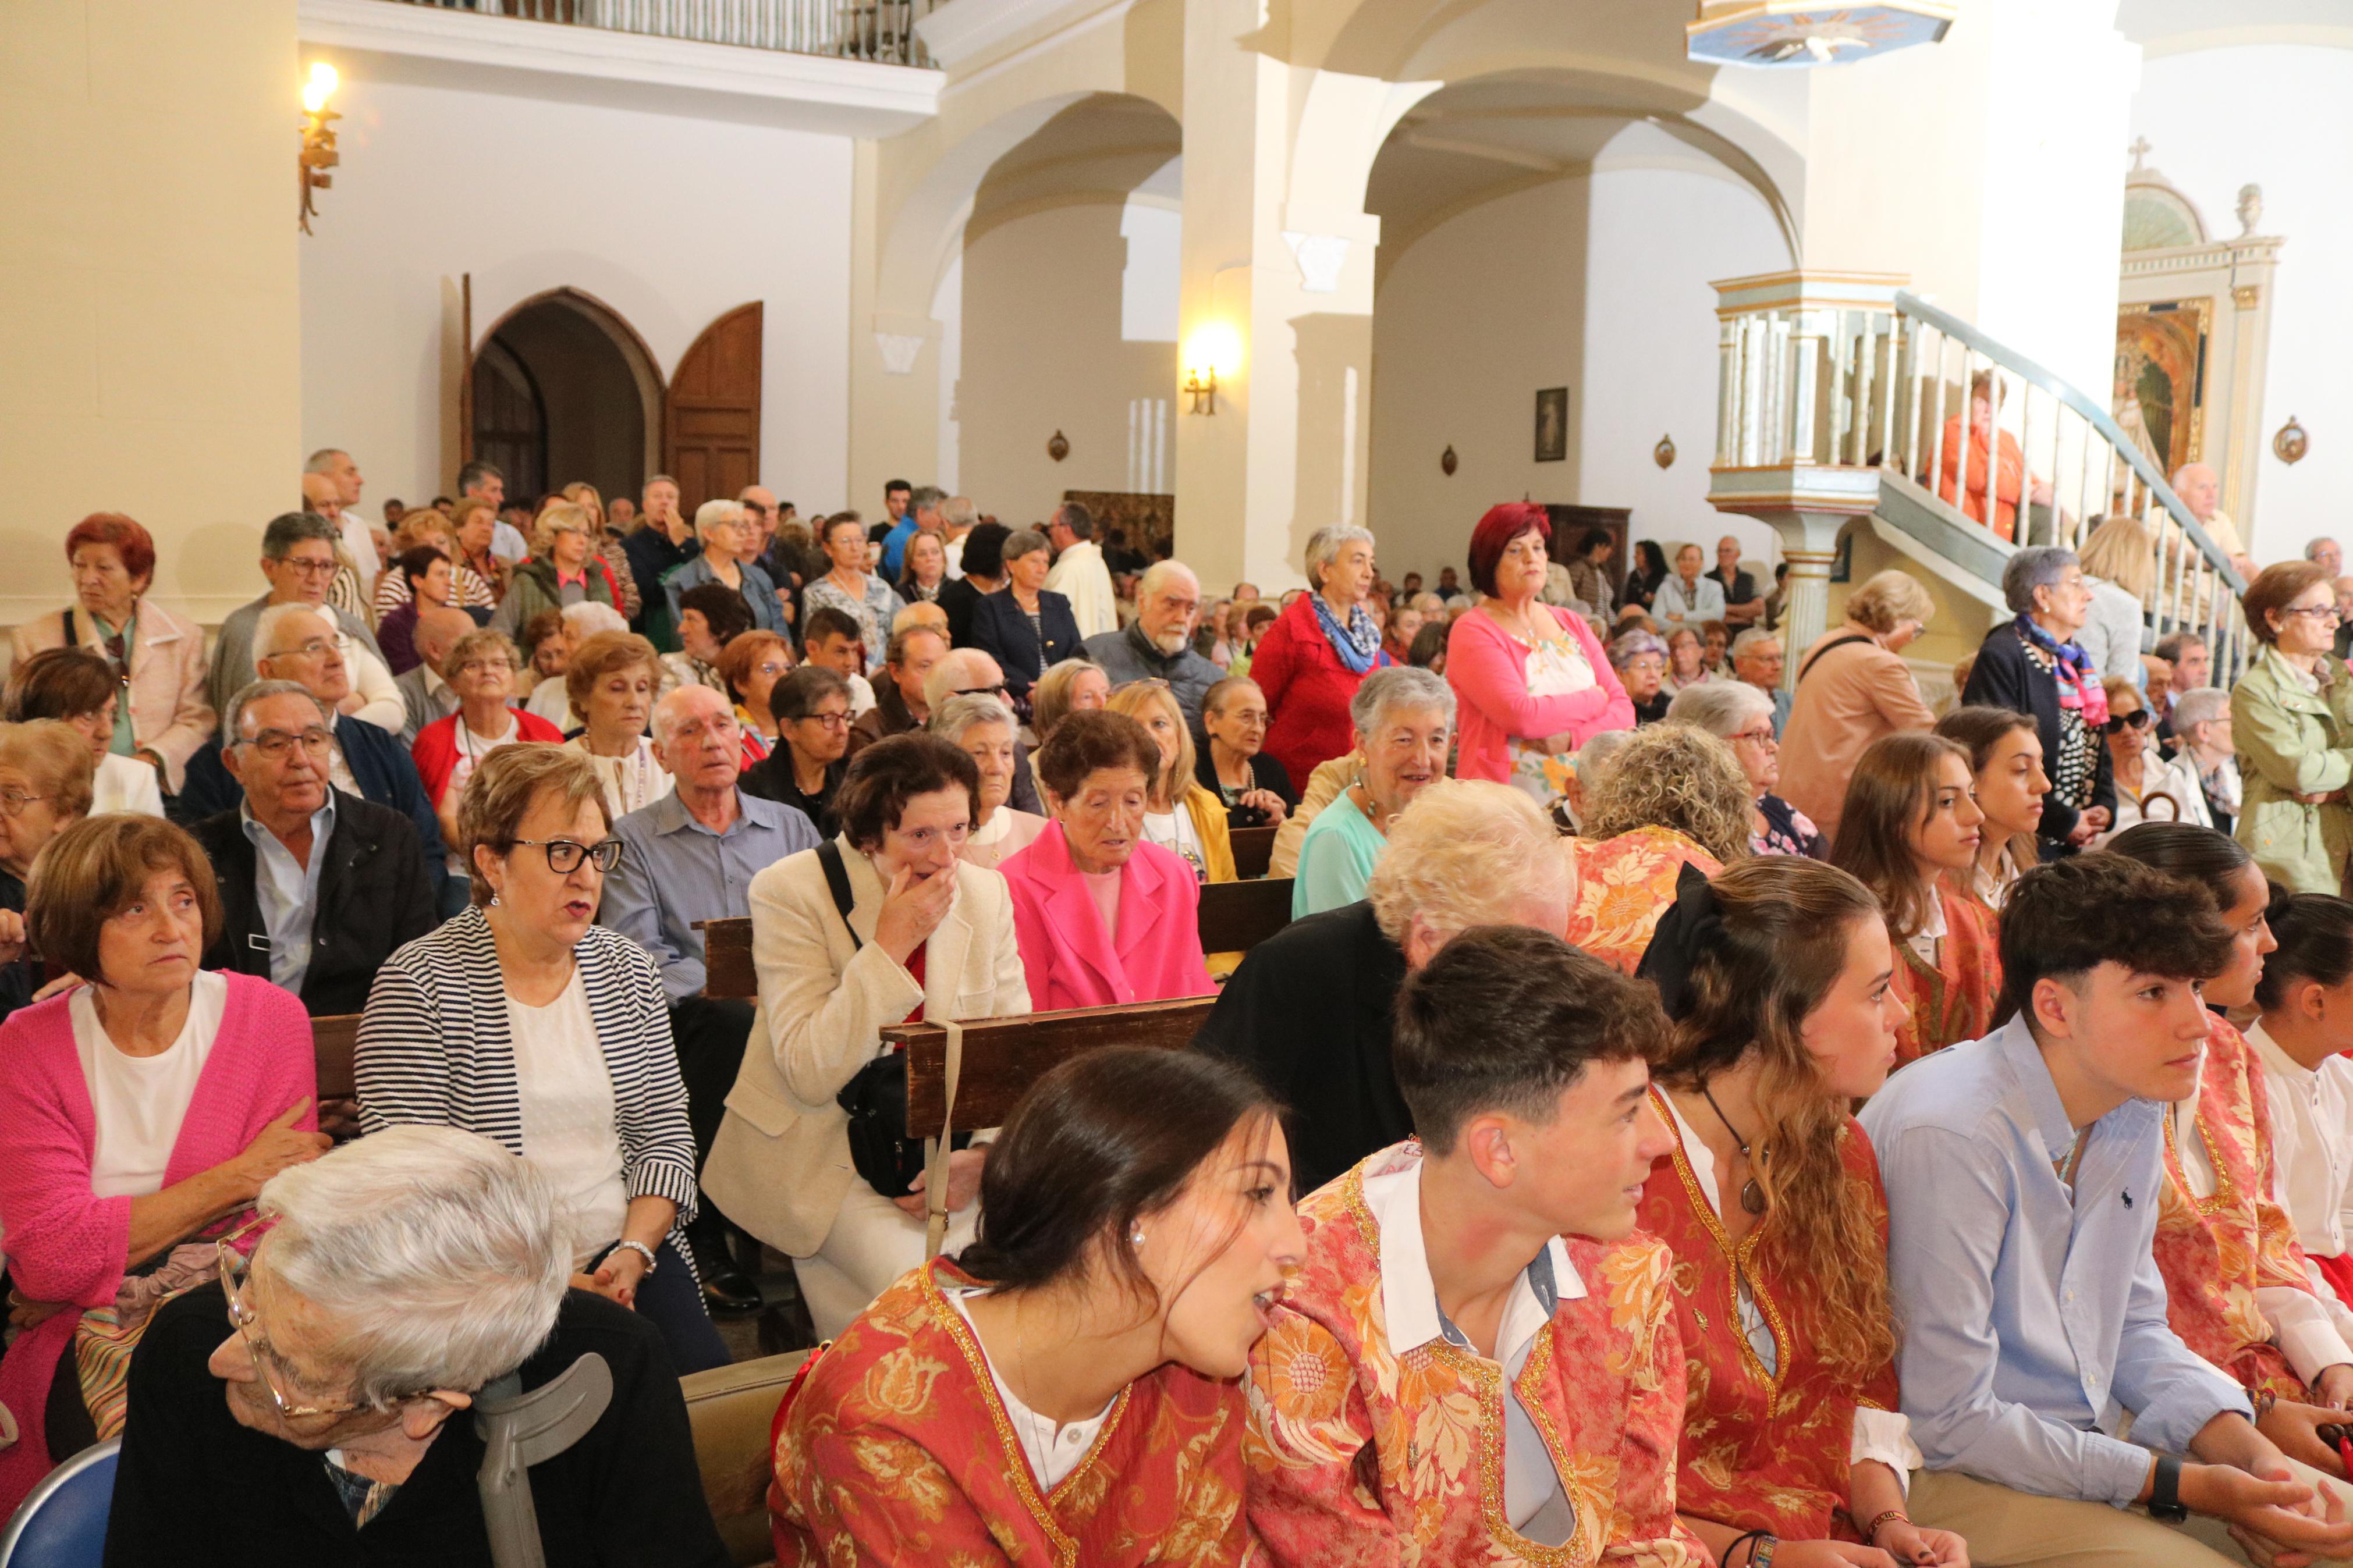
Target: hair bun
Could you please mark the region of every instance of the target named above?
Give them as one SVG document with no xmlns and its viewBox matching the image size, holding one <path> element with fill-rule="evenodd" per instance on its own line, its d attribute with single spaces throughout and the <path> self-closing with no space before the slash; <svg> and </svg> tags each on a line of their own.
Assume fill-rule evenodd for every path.
<svg viewBox="0 0 2353 1568">
<path fill-rule="evenodd" d="M 1671 1019 L 1680 1020 L 1688 1016 L 1695 1004 L 1691 974 L 1702 957 L 1722 945 L 1727 937 L 1721 910 L 1708 879 L 1696 866 L 1686 862 L 1678 873 L 1676 899 L 1661 918 L 1636 971 L 1637 977 L 1651 980 L 1657 988 L 1662 1007 Z"/>
</svg>

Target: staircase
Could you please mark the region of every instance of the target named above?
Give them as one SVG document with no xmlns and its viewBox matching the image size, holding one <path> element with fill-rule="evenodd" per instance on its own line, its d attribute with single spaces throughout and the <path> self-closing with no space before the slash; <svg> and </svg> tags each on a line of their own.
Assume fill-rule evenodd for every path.
<svg viewBox="0 0 2353 1568">
<path fill-rule="evenodd" d="M 2020 546 L 2056 544 L 2077 549 L 2108 516 L 2138 516 L 2149 535 L 2150 590 L 2144 597 L 2144 651 L 2177 630 L 2198 634 L 2212 650 L 2216 683 L 2228 686 L 2251 652 L 2237 597 L 2246 584 L 2176 494 L 2153 458 L 2098 402 L 2024 356 L 1904 289 L 1905 279 L 1878 275 L 1794 273 L 1720 282 L 1719 430 L 1709 493 L 1716 508 L 1759 517 L 1780 531 L 1791 566 L 1791 655 L 1820 633 L 1827 612 L 1827 574 L 1843 531 L 1865 522 L 1890 545 L 2007 619 L 2000 582 L 2004 565 Z M 2025 468 L 2014 521 L 1989 487 L 1984 456 L 1965 449 L 1990 423 L 2005 458 L 2014 454 Z M 1972 407 L 1973 384 L 1990 395 Z"/>
</svg>

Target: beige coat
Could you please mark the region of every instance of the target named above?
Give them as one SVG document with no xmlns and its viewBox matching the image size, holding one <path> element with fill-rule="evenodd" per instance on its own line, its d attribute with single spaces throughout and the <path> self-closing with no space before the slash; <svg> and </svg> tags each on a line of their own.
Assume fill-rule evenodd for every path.
<svg viewBox="0 0 2353 1568">
<path fill-rule="evenodd" d="M 1811 819 L 1827 837 L 1834 837 L 1842 813 L 1847 784 L 1862 752 L 1881 736 L 1899 731 L 1929 730 L 1936 723 L 1905 660 L 1872 641 L 1858 641 L 1831 647 L 1808 670 L 1805 666 L 1818 648 L 1864 629 L 1849 622 L 1822 635 L 1798 662 L 1801 670 L 1781 740 L 1778 794 Z"/>
<path fill-rule="evenodd" d="M 796 1257 L 809 1257 L 824 1242 L 856 1177 L 837 1094 L 881 1048 L 879 1031 L 922 1005 L 926 1020 L 1026 1015 L 1031 1009 L 1006 880 L 997 872 L 959 862 L 955 898 L 929 941 L 923 986 L 871 941 L 885 889 L 869 860 L 842 839 L 840 845 L 853 895 L 850 922 L 863 945 L 854 947 L 833 902 L 815 850 L 802 851 L 770 866 L 754 878 L 748 895 L 759 998 L 752 1036 L 702 1178 L 702 1189 L 728 1217 L 769 1245 Z"/>
<path fill-rule="evenodd" d="M 205 696 L 206 660 L 203 630 L 195 624 L 165 611 L 150 597 L 138 599 L 129 672 L 132 731 L 136 744 L 153 750 L 166 763 L 169 788 L 175 794 L 182 787 L 186 760 L 215 732 L 218 718 Z M 20 662 L 36 652 L 65 646 L 64 612 L 58 609 L 12 630 L 13 658 Z M 77 625 L 83 634 L 82 647 L 104 656 L 94 618 L 78 609 Z"/>
</svg>

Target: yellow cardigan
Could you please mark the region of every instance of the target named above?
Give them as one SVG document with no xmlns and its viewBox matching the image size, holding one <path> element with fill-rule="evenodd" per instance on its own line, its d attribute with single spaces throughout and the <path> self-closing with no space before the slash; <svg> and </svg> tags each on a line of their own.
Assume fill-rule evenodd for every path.
<svg viewBox="0 0 2353 1568">
<path fill-rule="evenodd" d="M 1219 795 L 1196 781 L 1190 783 L 1182 804 L 1191 817 L 1202 851 L 1209 882 L 1228 882 L 1239 879 L 1231 847 L 1227 808 Z"/>
</svg>

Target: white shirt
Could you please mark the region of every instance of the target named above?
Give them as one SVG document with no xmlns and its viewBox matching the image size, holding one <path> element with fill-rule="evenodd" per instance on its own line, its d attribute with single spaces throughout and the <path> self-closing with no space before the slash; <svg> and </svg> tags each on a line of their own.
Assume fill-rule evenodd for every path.
<svg viewBox="0 0 2353 1568">
<path fill-rule="evenodd" d="M 460 712 L 453 732 L 459 753 L 442 798 L 444 802 L 462 802 L 464 792 L 479 762 L 501 746 L 517 743 L 521 727 L 512 710 L 506 710 L 507 724 L 500 735 L 487 739 L 472 734 Z M 471 868 L 454 849 L 447 855 L 447 871 L 451 876 L 471 876 Z"/>
<path fill-rule="evenodd" d="M 983 1359 L 987 1363 L 992 1382 L 1040 1491 L 1050 1491 L 1071 1474 L 1093 1447 L 1117 1402 L 1117 1395 L 1094 1415 L 1083 1420 L 1060 1425 L 1035 1412 L 1016 1397 L 988 1356 L 986 1346 L 981 1346 Z M 967 1298 L 987 1293 L 978 1287 L 953 1288 L 943 1291 L 972 1330 L 975 1345 L 980 1345 L 979 1334 L 970 1317 Z"/>
<path fill-rule="evenodd" d="M 361 696 L 363 706 L 353 714 L 397 737 L 406 723 L 406 705 L 387 665 L 349 633 L 337 628 L 337 643 L 347 669 L 351 689 Z"/>
<path fill-rule="evenodd" d="M 586 734 L 565 744 L 586 757 L 597 773 L 602 784 L 608 827 L 610 823 L 672 792 L 674 780 L 654 757 L 650 740 L 640 735 L 632 752 L 623 757 L 607 757 L 588 752 Z"/>
<path fill-rule="evenodd" d="M 1926 924 L 1907 939 L 1907 944 L 1917 957 L 1931 968 L 1940 967 L 1939 943 L 1947 934 L 1947 924 L 1941 899 L 1935 889 L 1930 888 L 1926 902 Z"/>
<path fill-rule="evenodd" d="M 1504 1511 L 1513 1530 L 1544 1545 L 1561 1545 L 1576 1532 L 1575 1510 L 1539 1433 L 1514 1386 L 1524 1370 L 1537 1335 L 1550 1323 L 1558 1300 L 1582 1300 L 1587 1289 L 1556 1237 L 1514 1285 L 1496 1331 L 1495 1348 L 1506 1384 L 1504 1452 Z M 1390 1352 L 1397 1355 L 1442 1338 L 1471 1355 L 1478 1353 L 1443 1315 L 1429 1268 L 1419 1203 L 1422 1163 L 1365 1180 L 1365 1199 L 1379 1227 L 1380 1287 Z M 1547 1278 L 1556 1303 L 1541 1300 L 1536 1280 Z"/>
<path fill-rule="evenodd" d="M 1178 809 L 1168 813 L 1145 813 L 1143 818 L 1144 836 L 1146 840 L 1176 854 L 1191 867 L 1198 879 L 1207 879 L 1206 858 L 1188 810 Z"/>
<path fill-rule="evenodd" d="M 845 678 L 849 689 L 849 718 L 853 721 L 878 704 L 871 684 L 863 674 L 853 674 Z"/>
<path fill-rule="evenodd" d="M 91 1103 L 96 1131 L 90 1174 L 92 1195 L 100 1198 L 149 1196 L 162 1190 L 173 1149 L 225 1014 L 227 985 L 221 972 L 198 972 L 192 982 L 188 1010 L 182 1030 L 166 1050 L 153 1057 L 133 1058 L 114 1046 L 99 1018 L 90 985 L 76 988 L 69 1001 L 71 1028 Z"/>
<path fill-rule="evenodd" d="M 597 1037 L 577 967 L 564 992 L 546 1007 L 527 1007 L 509 996 L 506 1000 L 521 1114 L 524 1154 L 554 1185 L 559 1218 L 569 1233 L 576 1269 L 621 1236 L 628 1201 L 612 1082 Z"/>
<path fill-rule="evenodd" d="M 1067 596 L 1082 638 L 1119 629 L 1119 608 L 1112 580 L 1097 542 L 1082 539 L 1062 552 L 1050 569 L 1044 588 Z"/>
<path fill-rule="evenodd" d="M 525 710 L 554 724 L 565 732 L 583 727 L 583 721 L 573 709 L 568 697 L 568 687 L 565 676 L 543 677 L 532 689 L 524 706 Z"/>
<path fill-rule="evenodd" d="M 376 576 L 384 570 L 374 542 L 371 521 L 349 508 L 342 510 L 339 520 L 343 547 L 353 562 L 364 600 L 373 600 Z"/>
<path fill-rule="evenodd" d="M 495 522 L 491 545 L 491 552 L 496 559 L 511 563 L 518 562 L 529 555 L 529 547 L 520 531 L 511 524 L 502 520 Z"/>
<path fill-rule="evenodd" d="M 164 815 L 159 783 L 153 767 L 142 759 L 110 752 L 98 762 L 93 779 L 90 816 L 120 812 L 142 814 L 159 817 Z"/>
<path fill-rule="evenodd" d="M 2353 1063 L 2341 1056 L 2331 1057 L 2316 1069 L 2306 1068 L 2286 1053 L 2257 1022 L 2244 1036 L 2263 1074 L 2268 1099 L 2274 1167 L 2274 1198 L 2287 1213 L 2307 1254 L 2339 1258 L 2347 1251 L 2348 1205 L 2353 1195 Z M 2353 1345 L 2353 1315 L 2316 1268 L 2307 1261 L 2306 1273 L 2339 1341 Z"/>
<path fill-rule="evenodd" d="M 963 576 L 962 559 L 965 539 L 961 536 L 944 542 L 944 552 L 945 560 L 945 575 L 947 580 L 958 580 Z"/>
<path fill-rule="evenodd" d="M 1912 1471 L 1925 1467 L 1926 1460 L 1910 1435 L 1908 1418 L 1900 1411 L 1878 1410 L 1857 1405 L 1851 1438 L 1850 1464 L 1876 1459 L 1892 1468 L 1907 1494 Z M 1714 1153 L 1696 1132 L 1670 1095 L 1661 1095 L 1670 1109 L 1683 1154 L 1704 1197 L 1720 1220 L 1724 1211 Z M 1745 1277 L 1738 1278 L 1738 1304 L 1743 1333 L 1768 1372 L 1778 1375 L 1778 1344 Z"/>
<path fill-rule="evenodd" d="M 1687 593 L 1681 575 L 1670 573 L 1654 595 L 1655 617 L 1671 631 L 1686 626 L 1694 631 L 1703 631 L 1706 622 L 1724 620 L 1725 605 L 1722 585 L 1704 574 Z"/>
</svg>

